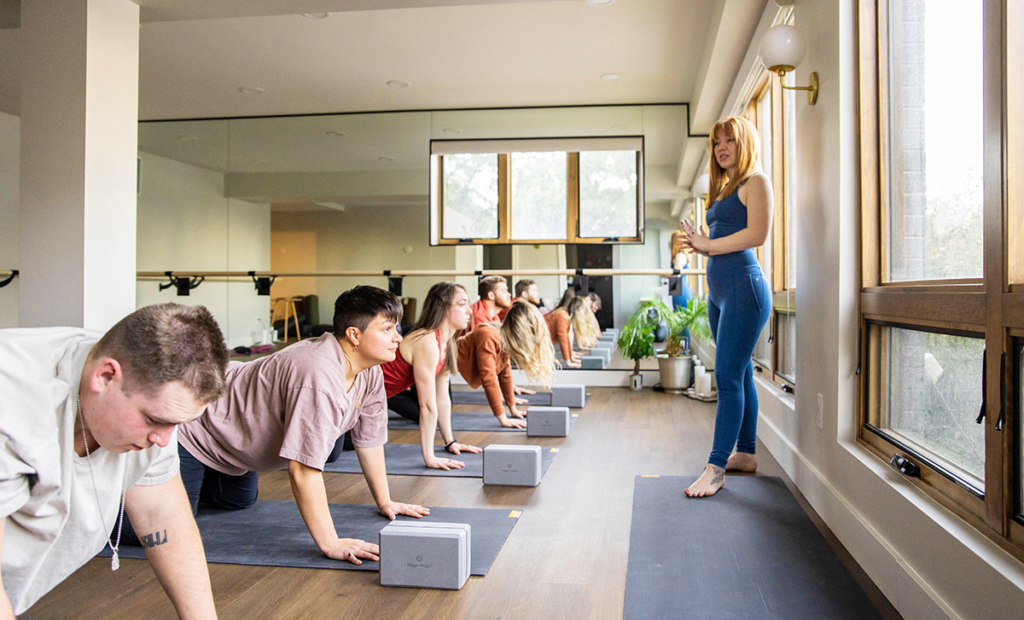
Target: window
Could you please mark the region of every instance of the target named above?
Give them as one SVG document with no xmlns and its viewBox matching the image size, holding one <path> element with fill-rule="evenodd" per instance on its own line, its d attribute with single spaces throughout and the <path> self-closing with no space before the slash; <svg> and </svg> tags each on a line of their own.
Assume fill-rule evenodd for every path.
<svg viewBox="0 0 1024 620">
<path fill-rule="evenodd" d="M 773 311 L 759 338 L 754 353 L 755 370 L 790 391 L 794 390 L 796 379 L 796 246 L 795 240 L 796 204 L 794 188 L 795 160 L 795 91 L 783 90 L 777 81 L 765 71 L 747 106 L 746 115 L 757 127 L 761 143 L 761 170 L 771 178 L 774 192 L 774 206 L 772 230 L 765 244 L 757 251 L 762 267 L 773 287 Z M 792 85 L 793 73 L 786 75 L 787 84 Z"/>
<path fill-rule="evenodd" d="M 1019 385 L 1021 366 L 1020 338 L 1024 337 L 1024 292 L 1014 285 L 1024 280 L 1020 241 L 1024 234 L 1024 211 L 1020 191 L 1024 135 L 1020 114 L 1024 106 L 1024 29 L 1024 1 L 862 0 L 859 8 L 862 232 L 861 353 L 859 441 L 887 461 L 898 453 L 920 467 L 920 477 L 908 479 L 1019 559 L 1024 559 L 1024 487 L 1019 439 L 1024 439 L 1020 424 L 1004 424 L 1008 416 L 1020 415 Z M 949 96 L 955 75 L 955 97 Z"/>
<path fill-rule="evenodd" d="M 532 139 L 461 141 L 434 140 L 431 144 L 431 244 L 438 245 L 465 243 L 585 243 L 604 242 L 641 243 L 643 239 L 643 141 L 641 137 Z"/>
<path fill-rule="evenodd" d="M 453 154 L 445 156 L 442 160 L 444 211 L 442 216 L 443 236 L 447 238 L 486 238 L 493 239 L 498 237 L 498 156 L 486 154 Z"/>
</svg>

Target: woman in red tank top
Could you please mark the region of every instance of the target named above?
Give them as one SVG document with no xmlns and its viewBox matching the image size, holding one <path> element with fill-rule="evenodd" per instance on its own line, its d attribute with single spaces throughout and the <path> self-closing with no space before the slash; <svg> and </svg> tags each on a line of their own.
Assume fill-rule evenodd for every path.
<svg viewBox="0 0 1024 620">
<path fill-rule="evenodd" d="M 451 427 L 451 403 L 449 395 L 449 374 L 455 367 L 454 339 L 457 334 L 467 326 L 470 318 L 468 296 L 462 285 L 450 282 L 439 282 L 429 289 L 420 318 L 400 345 L 395 359 L 382 365 L 389 408 L 419 423 L 424 462 L 429 467 L 447 470 L 464 467 L 464 462 L 446 458 L 438 458 L 434 452 L 435 429 L 440 428 L 443 441 L 448 452 L 457 455 L 462 451 L 481 452 L 480 448 L 455 442 Z M 415 397 L 403 391 L 411 386 L 415 387 Z M 415 408 L 409 401 L 415 398 Z"/>
</svg>

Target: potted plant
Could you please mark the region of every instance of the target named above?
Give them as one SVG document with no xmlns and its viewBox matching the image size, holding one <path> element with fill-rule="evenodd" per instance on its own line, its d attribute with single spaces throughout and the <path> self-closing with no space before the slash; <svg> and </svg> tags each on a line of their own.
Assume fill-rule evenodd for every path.
<svg viewBox="0 0 1024 620">
<path fill-rule="evenodd" d="M 634 361 L 634 369 L 631 378 L 631 386 L 635 391 L 642 388 L 642 376 L 640 372 L 640 361 L 645 358 L 655 356 L 655 333 L 662 322 L 669 323 L 672 312 L 661 298 L 642 302 L 633 315 L 626 324 L 622 326 L 617 342 L 617 346 L 623 356 Z"/>
<path fill-rule="evenodd" d="M 664 352 L 657 355 L 662 387 L 666 392 L 677 393 L 684 393 L 690 383 L 692 367 L 692 356 L 689 350 L 689 339 L 684 335 L 688 332 L 691 337 L 710 339 L 711 335 L 707 314 L 707 303 L 705 299 L 690 299 L 685 307 L 681 307 L 674 311 L 669 311 L 666 321 L 668 328 L 667 344 Z"/>
</svg>

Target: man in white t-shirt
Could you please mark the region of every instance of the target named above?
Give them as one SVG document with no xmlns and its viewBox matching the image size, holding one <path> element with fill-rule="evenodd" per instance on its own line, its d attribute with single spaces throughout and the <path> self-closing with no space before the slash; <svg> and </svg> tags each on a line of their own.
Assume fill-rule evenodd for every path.
<svg viewBox="0 0 1024 620">
<path fill-rule="evenodd" d="M 145 307 L 124 318 L 106 334 L 76 328 L 0 329 L 0 490 L 0 542 L 2 546 L 0 619 L 5 620 L 25 612 L 35 602 L 108 545 L 115 552 L 111 567 L 116 571 L 121 521 L 128 515 L 145 542 L 148 559 L 181 618 L 216 618 L 204 551 L 179 474 L 175 427 L 196 417 L 223 392 L 227 356 L 221 331 L 206 308 L 168 304 Z"/>
</svg>

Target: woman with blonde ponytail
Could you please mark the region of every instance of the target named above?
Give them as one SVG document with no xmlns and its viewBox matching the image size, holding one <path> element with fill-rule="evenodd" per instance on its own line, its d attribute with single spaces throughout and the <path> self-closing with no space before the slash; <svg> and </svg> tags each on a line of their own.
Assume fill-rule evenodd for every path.
<svg viewBox="0 0 1024 620">
<path fill-rule="evenodd" d="M 595 345 L 599 336 L 599 330 L 593 313 L 581 297 L 572 297 L 564 308 L 557 308 L 544 316 L 549 330 L 552 342 L 560 346 L 565 365 L 574 368 L 581 368 L 581 356 L 573 352 L 572 342 L 574 338 L 581 349 L 589 349 Z"/>
<path fill-rule="evenodd" d="M 483 386 L 493 412 L 502 428 L 525 428 L 524 414 L 518 410 L 511 373 L 511 360 L 524 372 L 531 383 L 550 389 L 556 362 L 553 346 L 543 317 L 534 305 L 520 300 L 510 307 L 503 323 L 479 323 L 473 331 L 458 340 L 458 370 L 472 388 Z M 508 405 L 509 415 L 505 414 L 504 405 Z"/>
</svg>

